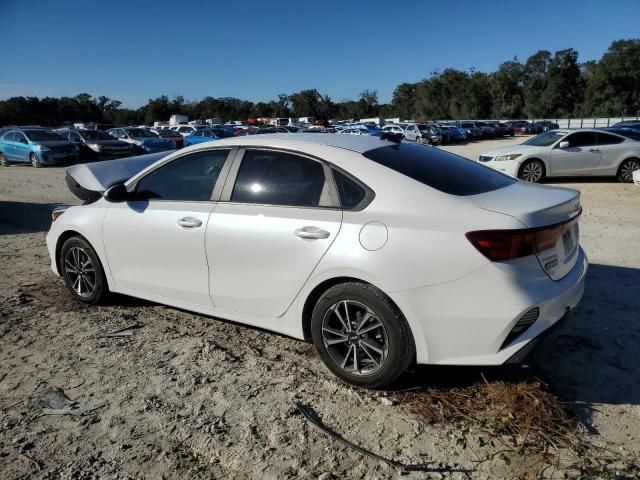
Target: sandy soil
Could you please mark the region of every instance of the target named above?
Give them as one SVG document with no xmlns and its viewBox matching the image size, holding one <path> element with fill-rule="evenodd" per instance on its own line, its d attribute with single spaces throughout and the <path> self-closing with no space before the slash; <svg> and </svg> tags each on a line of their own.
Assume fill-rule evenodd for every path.
<svg viewBox="0 0 640 480">
<path fill-rule="evenodd" d="M 426 425 L 401 404 L 390 404 L 384 393 L 352 389 L 337 381 L 323 366 L 310 345 L 270 333 L 122 297 L 103 307 L 86 308 L 71 302 L 61 280 L 51 274 L 44 240 L 52 205 L 78 202 L 65 188 L 63 168 L 36 169 L 18 166 L 0 169 L 0 270 L 3 282 L 0 299 L 0 478 L 308 478 L 397 478 L 399 470 L 340 445 L 309 425 L 295 410 L 294 400 L 312 406 L 328 426 L 372 451 L 404 463 L 427 463 L 431 473 L 411 472 L 405 478 L 501 478 L 526 473 L 526 467 L 497 459 L 477 465 L 474 454 L 456 442 L 464 433 L 450 427 Z M 560 184 L 581 190 L 584 213 L 581 225 L 581 241 L 591 260 L 585 297 L 568 324 L 547 340 L 535 355 L 536 371 L 582 420 L 592 438 L 633 458 L 640 458 L 640 282 L 640 188 L 607 180 L 565 181 Z M 477 379 L 477 372 L 464 369 L 421 367 L 403 380 L 402 388 L 429 384 L 437 378 L 463 384 Z M 92 410 L 83 416 L 45 415 L 39 400 L 48 387 L 59 387 L 82 407 Z M 475 159 L 480 151 L 514 140 L 495 140 L 445 148 Z M 483 369 L 480 373 L 504 378 L 530 374 L 530 370 Z M 104 338 L 101 334 L 132 323 L 138 326 L 130 337 Z M 475 451 L 492 453 L 489 446 Z"/>
</svg>

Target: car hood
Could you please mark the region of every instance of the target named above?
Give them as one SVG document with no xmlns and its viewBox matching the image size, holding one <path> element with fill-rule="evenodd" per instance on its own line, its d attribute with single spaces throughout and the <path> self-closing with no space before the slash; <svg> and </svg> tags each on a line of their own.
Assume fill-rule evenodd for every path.
<svg viewBox="0 0 640 480">
<path fill-rule="evenodd" d="M 525 153 L 535 148 L 540 148 L 535 146 L 519 144 L 521 145 L 512 145 L 508 146 L 500 147 L 481 153 L 481 155 L 486 156 L 496 156 L 501 154 L 514 153 Z"/>
<path fill-rule="evenodd" d="M 89 201 L 94 200 L 112 185 L 129 180 L 133 176 L 155 162 L 169 154 L 168 152 L 162 152 L 134 157 L 75 165 L 66 168 L 66 182 L 69 189 L 73 194 L 82 200 Z"/>
</svg>

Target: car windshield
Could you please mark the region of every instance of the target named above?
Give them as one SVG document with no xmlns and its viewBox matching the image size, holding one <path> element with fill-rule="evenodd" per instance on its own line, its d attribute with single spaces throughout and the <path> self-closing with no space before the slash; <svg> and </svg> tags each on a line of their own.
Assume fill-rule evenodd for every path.
<svg viewBox="0 0 640 480">
<path fill-rule="evenodd" d="M 67 140 L 54 132 L 45 130 L 31 130 L 22 132 L 27 136 L 30 141 L 38 142 L 39 141 L 63 141 Z"/>
<path fill-rule="evenodd" d="M 464 196 L 484 193 L 513 185 L 517 180 L 465 158 L 439 149 L 427 148 L 414 144 L 401 143 L 397 145 L 376 148 L 363 153 L 365 157 L 377 163 L 409 177 L 428 186 L 448 194 Z"/>
<path fill-rule="evenodd" d="M 418 125 L 418 129 L 422 131 L 428 130 L 429 128 L 429 126 L 425 125 Z"/>
<path fill-rule="evenodd" d="M 156 137 L 159 136 L 149 130 L 145 129 L 130 129 L 126 131 L 131 138 L 134 138 Z"/>
<path fill-rule="evenodd" d="M 113 140 L 112 136 L 102 131 L 96 130 L 87 130 L 80 133 L 84 140 L 86 141 L 109 140 Z"/>
<path fill-rule="evenodd" d="M 559 140 L 566 135 L 566 132 L 553 131 L 549 131 L 541 134 L 531 138 L 523 143 L 523 145 L 538 146 L 543 146 L 541 147 L 549 146 Z"/>
<path fill-rule="evenodd" d="M 473 128 L 475 126 L 473 122 L 462 122 L 461 125 L 462 128 Z"/>
</svg>

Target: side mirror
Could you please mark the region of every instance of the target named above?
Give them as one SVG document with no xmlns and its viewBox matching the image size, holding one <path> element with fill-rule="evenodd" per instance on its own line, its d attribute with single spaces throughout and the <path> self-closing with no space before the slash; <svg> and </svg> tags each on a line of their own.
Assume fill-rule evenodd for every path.
<svg viewBox="0 0 640 480">
<path fill-rule="evenodd" d="M 108 202 L 115 203 L 121 203 L 126 201 L 131 198 L 131 194 L 127 190 L 124 183 L 119 183 L 110 187 L 104 192 L 103 196 Z"/>
<path fill-rule="evenodd" d="M 558 148 L 563 149 L 565 149 L 569 147 L 570 145 L 571 144 L 567 141 L 561 141 L 558 146 Z"/>
</svg>

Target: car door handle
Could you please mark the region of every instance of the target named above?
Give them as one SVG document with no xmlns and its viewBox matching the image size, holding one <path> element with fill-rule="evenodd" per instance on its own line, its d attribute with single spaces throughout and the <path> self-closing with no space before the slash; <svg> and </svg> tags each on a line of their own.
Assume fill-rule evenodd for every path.
<svg viewBox="0 0 640 480">
<path fill-rule="evenodd" d="M 202 225 L 202 221 L 196 218 L 192 217 L 184 217 L 177 221 L 177 223 L 180 227 L 187 228 L 196 228 L 201 226 Z"/>
<path fill-rule="evenodd" d="M 313 226 L 305 226 L 295 230 L 294 234 L 300 238 L 307 239 L 324 239 L 328 238 L 331 234 L 327 231 Z"/>
</svg>

